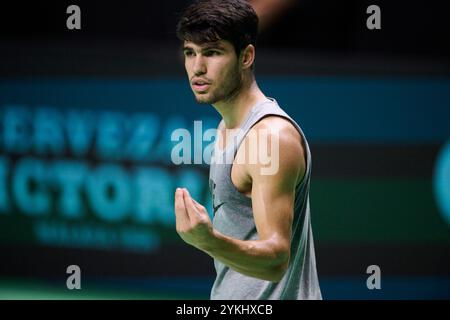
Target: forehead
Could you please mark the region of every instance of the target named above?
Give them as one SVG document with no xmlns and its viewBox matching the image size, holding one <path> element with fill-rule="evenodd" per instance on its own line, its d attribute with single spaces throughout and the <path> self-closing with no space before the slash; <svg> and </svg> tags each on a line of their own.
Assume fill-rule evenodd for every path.
<svg viewBox="0 0 450 320">
<path fill-rule="evenodd" d="M 214 49 L 229 50 L 233 50 L 233 46 L 230 41 L 224 40 L 216 40 L 218 41 L 211 42 L 207 42 L 199 44 L 191 41 L 184 41 L 183 48 L 190 48 L 194 50 Z"/>
</svg>

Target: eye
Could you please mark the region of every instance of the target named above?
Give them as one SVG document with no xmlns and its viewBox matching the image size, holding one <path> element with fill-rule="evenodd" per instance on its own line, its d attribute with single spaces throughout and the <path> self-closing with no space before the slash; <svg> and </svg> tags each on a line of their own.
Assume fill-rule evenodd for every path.
<svg viewBox="0 0 450 320">
<path fill-rule="evenodd" d="M 189 50 L 185 50 L 184 53 L 184 54 L 186 57 L 190 57 L 194 55 L 193 51 Z"/>
<path fill-rule="evenodd" d="M 208 57 L 209 56 L 213 56 L 220 55 L 221 53 L 220 51 L 214 50 L 209 50 L 205 52 L 204 55 Z"/>
</svg>

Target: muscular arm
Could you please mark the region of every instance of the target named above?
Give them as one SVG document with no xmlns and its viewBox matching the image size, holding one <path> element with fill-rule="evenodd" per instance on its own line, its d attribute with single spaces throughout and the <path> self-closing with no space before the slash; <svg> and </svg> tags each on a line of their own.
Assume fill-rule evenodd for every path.
<svg viewBox="0 0 450 320">
<path fill-rule="evenodd" d="M 192 223 L 201 222 L 188 230 L 182 228 L 180 235 L 185 241 L 193 245 L 242 274 L 270 281 L 277 282 L 281 279 L 289 263 L 291 234 L 295 188 L 298 178 L 303 176 L 305 169 L 303 150 L 298 133 L 293 127 L 283 119 L 265 119 L 253 127 L 252 131 L 270 127 L 281 129 L 278 137 L 280 161 L 277 172 L 271 175 L 261 175 L 262 164 L 246 165 L 246 171 L 252 184 L 251 195 L 253 212 L 259 239 L 245 241 L 232 238 L 222 234 L 213 229 L 205 215 L 204 207 L 195 202 L 186 190 L 182 190 L 177 196 L 183 199 L 186 212 L 184 216 L 189 218 Z M 272 142 L 278 138 L 272 135 Z M 180 204 L 179 212 L 183 209 Z M 176 218 L 178 224 L 179 213 Z"/>
</svg>

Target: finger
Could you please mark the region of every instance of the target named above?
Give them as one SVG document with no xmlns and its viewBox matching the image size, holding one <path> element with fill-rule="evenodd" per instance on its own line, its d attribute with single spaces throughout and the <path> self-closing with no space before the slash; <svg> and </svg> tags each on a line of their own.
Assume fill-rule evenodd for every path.
<svg viewBox="0 0 450 320">
<path fill-rule="evenodd" d="M 205 207 L 201 204 L 197 202 L 194 198 L 191 197 L 187 189 L 185 189 L 188 194 L 190 198 L 193 202 L 195 206 L 198 210 L 203 211 L 203 210 L 206 211 Z"/>
<path fill-rule="evenodd" d="M 200 215 L 197 208 L 192 199 L 187 189 L 183 189 L 184 193 L 184 201 L 187 213 L 188 213 L 190 219 L 197 219 Z"/>
<path fill-rule="evenodd" d="M 178 188 L 177 187 L 175 194 L 175 212 L 177 225 L 184 225 L 189 223 L 189 218 L 188 214 L 186 210 L 185 203 L 183 197 L 183 193 L 182 189 Z"/>
<path fill-rule="evenodd" d="M 197 209 L 202 210 L 204 209 L 204 206 L 199 203 L 194 199 L 191 197 L 192 200 Z"/>
</svg>

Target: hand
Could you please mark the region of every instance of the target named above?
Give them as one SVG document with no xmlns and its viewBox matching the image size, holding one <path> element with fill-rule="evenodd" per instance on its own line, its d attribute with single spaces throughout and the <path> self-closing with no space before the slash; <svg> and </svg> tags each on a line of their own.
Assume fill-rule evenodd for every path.
<svg viewBox="0 0 450 320">
<path fill-rule="evenodd" d="M 192 198 L 187 190 L 183 188 L 177 188 L 175 194 L 175 204 L 176 226 L 177 232 L 185 242 L 198 248 L 204 250 L 206 245 L 208 245 L 213 236 L 213 229 L 212 224 L 206 209 Z"/>
</svg>

